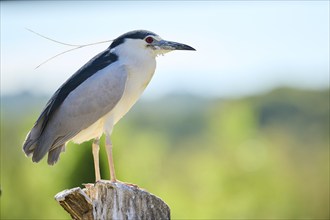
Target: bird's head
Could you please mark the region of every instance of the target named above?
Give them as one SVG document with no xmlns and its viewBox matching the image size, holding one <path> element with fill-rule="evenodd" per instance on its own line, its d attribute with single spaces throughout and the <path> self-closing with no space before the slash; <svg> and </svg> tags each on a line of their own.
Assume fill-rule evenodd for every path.
<svg viewBox="0 0 330 220">
<path fill-rule="evenodd" d="M 185 44 L 169 41 L 164 40 L 156 34 L 152 32 L 144 30 L 135 30 L 137 31 L 132 31 L 124 34 L 115 39 L 110 46 L 110 49 L 116 50 L 117 48 L 128 53 L 141 52 L 145 52 L 149 53 L 154 56 L 160 55 L 171 51 L 178 50 L 196 50 L 193 48 Z"/>
</svg>

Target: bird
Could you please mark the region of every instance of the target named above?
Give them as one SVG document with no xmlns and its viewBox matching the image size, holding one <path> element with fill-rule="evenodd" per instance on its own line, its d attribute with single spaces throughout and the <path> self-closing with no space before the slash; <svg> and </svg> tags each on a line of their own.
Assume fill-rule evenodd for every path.
<svg viewBox="0 0 330 220">
<path fill-rule="evenodd" d="M 132 107 L 137 101 L 149 83 L 153 76 L 156 68 L 156 57 L 175 50 L 182 50 L 195 51 L 194 48 L 185 44 L 164 40 L 158 35 L 150 31 L 144 30 L 134 30 L 121 35 L 112 41 L 109 47 L 95 56 L 79 69 L 57 89 L 45 106 L 40 115 L 27 135 L 23 144 L 23 150 L 27 157 L 32 157 L 32 162 L 39 162 L 48 154 L 47 164 L 53 165 L 58 161 L 61 153 L 65 151 L 66 144 L 71 141 L 78 144 L 92 140 L 92 151 L 94 163 L 95 177 L 96 182 L 101 180 L 99 162 L 100 137 L 105 134 L 105 144 L 110 174 L 110 182 L 117 182 L 115 171 L 112 150 L 111 134 L 115 125 Z"/>
</svg>

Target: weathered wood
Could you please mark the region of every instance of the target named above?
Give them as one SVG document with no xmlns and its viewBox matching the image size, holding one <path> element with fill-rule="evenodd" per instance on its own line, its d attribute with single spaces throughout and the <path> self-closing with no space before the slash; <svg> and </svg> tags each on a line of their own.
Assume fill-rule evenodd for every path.
<svg viewBox="0 0 330 220">
<path fill-rule="evenodd" d="M 140 188 L 133 186 L 117 182 L 115 183 L 108 181 L 101 180 L 94 184 L 86 184 L 84 189 L 79 188 L 79 187 L 63 191 L 57 194 L 55 198 L 64 209 L 70 214 L 73 219 L 95 220 L 126 219 L 170 219 L 170 210 L 166 203 L 159 198 Z"/>
</svg>

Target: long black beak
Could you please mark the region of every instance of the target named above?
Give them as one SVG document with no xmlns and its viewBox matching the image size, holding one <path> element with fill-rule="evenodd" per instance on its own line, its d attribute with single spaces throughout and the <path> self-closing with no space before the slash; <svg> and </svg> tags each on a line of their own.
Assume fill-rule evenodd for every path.
<svg viewBox="0 0 330 220">
<path fill-rule="evenodd" d="M 168 50 L 190 50 L 197 51 L 194 48 L 185 44 L 169 41 L 162 40 L 160 40 L 162 41 L 158 41 L 154 46 L 159 47 L 159 49 Z"/>
</svg>

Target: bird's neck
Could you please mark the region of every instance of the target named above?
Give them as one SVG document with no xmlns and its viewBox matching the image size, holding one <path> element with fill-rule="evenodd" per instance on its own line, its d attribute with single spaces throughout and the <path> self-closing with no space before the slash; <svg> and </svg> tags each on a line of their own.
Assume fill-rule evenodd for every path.
<svg viewBox="0 0 330 220">
<path fill-rule="evenodd" d="M 116 54 L 119 58 L 119 60 L 120 64 L 131 70 L 134 72 L 138 73 L 139 72 L 145 74 L 153 74 L 155 70 L 156 66 L 156 55 L 150 50 L 138 48 L 134 48 L 137 46 L 136 44 L 128 45 L 127 47 L 127 44 L 123 46 L 120 45 L 113 49 L 111 52 Z"/>
</svg>

